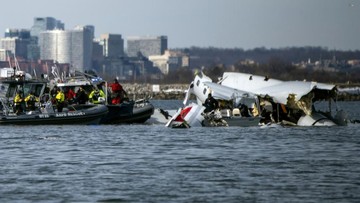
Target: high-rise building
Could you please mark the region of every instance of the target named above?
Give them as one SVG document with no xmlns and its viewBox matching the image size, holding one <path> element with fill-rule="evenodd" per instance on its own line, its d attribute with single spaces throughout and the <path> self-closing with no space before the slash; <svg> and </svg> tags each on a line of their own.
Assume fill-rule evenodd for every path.
<svg viewBox="0 0 360 203">
<path fill-rule="evenodd" d="M 94 36 L 94 26 L 86 25 L 88 26 L 77 26 L 74 30 L 70 31 L 72 32 L 71 40 L 72 59 L 72 63 L 70 63 L 74 69 L 81 71 L 91 69 L 92 65 L 91 67 L 92 48 Z"/>
<path fill-rule="evenodd" d="M 10 51 L 10 54 L 25 59 L 27 58 L 27 47 L 30 42 L 30 30 L 24 29 L 13 29 L 7 28 L 5 31 L 5 37 L 0 39 L 0 48 Z"/>
<path fill-rule="evenodd" d="M 12 55 L 26 59 L 27 57 L 27 46 L 29 43 L 29 39 L 24 39 L 17 37 L 7 37 L 5 38 L 0 38 L 0 49 L 4 49 L 10 51 Z"/>
<path fill-rule="evenodd" d="M 38 60 L 40 57 L 40 49 L 38 43 L 38 37 L 31 37 L 30 40 L 29 44 L 27 46 L 27 59 L 30 60 Z"/>
<path fill-rule="evenodd" d="M 32 27 L 30 32 L 32 37 L 33 36 L 38 37 L 40 33 L 45 31 L 52 30 L 64 30 L 65 28 L 64 23 L 63 23 L 59 20 L 54 19 L 56 18 L 50 17 L 37 17 L 35 18 L 34 19 L 34 23 Z"/>
<path fill-rule="evenodd" d="M 23 39 L 30 39 L 30 30 L 26 29 L 13 29 L 7 28 L 5 31 L 5 38 L 10 38 L 17 37 Z"/>
<path fill-rule="evenodd" d="M 136 56 L 140 53 L 144 56 L 148 57 L 152 55 L 163 55 L 165 51 L 166 49 L 167 51 L 167 36 L 144 37 L 138 37 L 134 36 L 136 37 L 128 37 L 127 40 L 127 52 L 128 56 L 132 57 Z"/>
<path fill-rule="evenodd" d="M 40 58 L 40 46 L 38 38 L 40 33 L 43 32 L 51 30 L 64 30 L 65 26 L 64 25 L 61 21 L 56 19 L 52 17 L 38 17 L 34 18 L 34 23 L 32 27 L 31 28 L 30 33 L 31 37 L 30 42 L 27 47 L 27 58 L 31 60 L 36 60 Z"/>
<path fill-rule="evenodd" d="M 91 63 L 92 49 L 94 34 L 94 26 L 78 26 L 72 30 L 55 30 L 47 31 L 40 33 L 39 37 L 40 51 L 40 59 L 45 60 L 54 60 L 60 63 L 69 63 L 71 67 L 70 70 L 73 71 L 82 71 L 86 70 L 91 69 Z"/>
<path fill-rule="evenodd" d="M 98 42 L 102 45 L 103 49 L 103 56 L 111 58 L 115 58 L 119 57 L 124 56 L 124 40 L 123 40 L 121 35 L 119 34 L 102 34 L 100 37 L 100 41 Z"/>
</svg>

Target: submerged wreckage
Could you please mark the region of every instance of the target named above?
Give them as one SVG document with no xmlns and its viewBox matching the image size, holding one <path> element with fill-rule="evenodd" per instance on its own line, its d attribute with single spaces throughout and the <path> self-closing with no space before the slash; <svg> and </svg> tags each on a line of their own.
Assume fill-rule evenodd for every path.
<svg viewBox="0 0 360 203">
<path fill-rule="evenodd" d="M 314 82 L 302 81 L 283 81 L 262 76 L 242 73 L 229 72 L 225 72 L 219 82 L 215 83 L 208 77 L 202 73 L 196 75 L 194 81 L 192 81 L 187 92 L 184 102 L 185 107 L 179 109 L 177 113 L 169 120 L 166 126 L 171 127 L 212 126 L 251 126 L 277 124 L 296 126 L 324 126 L 347 125 L 347 116 L 345 112 L 337 109 L 336 103 L 337 89 L 335 85 Z M 205 114 L 203 104 L 209 92 L 220 103 L 217 109 Z M 189 97 L 191 94 L 195 95 L 197 102 L 188 104 Z M 328 108 L 324 111 L 317 110 L 319 106 L 323 108 L 325 104 Z"/>
</svg>

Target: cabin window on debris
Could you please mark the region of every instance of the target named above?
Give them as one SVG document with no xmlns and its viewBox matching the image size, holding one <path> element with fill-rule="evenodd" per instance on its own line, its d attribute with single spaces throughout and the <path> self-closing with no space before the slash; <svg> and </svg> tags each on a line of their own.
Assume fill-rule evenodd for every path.
<svg viewBox="0 0 360 203">
<path fill-rule="evenodd" d="M 208 89 L 204 88 L 203 92 L 204 96 L 206 94 L 206 90 Z"/>
<path fill-rule="evenodd" d="M 199 86 L 200 81 L 198 79 L 196 85 Z"/>
</svg>

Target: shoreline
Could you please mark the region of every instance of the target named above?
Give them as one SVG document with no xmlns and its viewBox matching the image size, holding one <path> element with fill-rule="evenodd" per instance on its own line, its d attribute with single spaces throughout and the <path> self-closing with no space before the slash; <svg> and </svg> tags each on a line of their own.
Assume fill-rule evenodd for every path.
<svg viewBox="0 0 360 203">
<path fill-rule="evenodd" d="M 190 84 L 139 84 L 137 83 L 133 84 L 127 83 L 123 83 L 122 85 L 127 93 L 130 99 L 136 100 L 137 99 L 141 99 L 148 98 L 162 100 L 183 100 L 185 96 L 187 90 Z M 344 91 L 340 91 L 336 100 L 341 101 L 360 101 L 360 92 L 354 93 L 349 93 Z M 191 98 L 195 98 L 192 94 Z"/>
<path fill-rule="evenodd" d="M 165 84 L 161 85 L 155 84 L 132 84 L 124 83 L 122 85 L 129 97 L 129 98 L 134 100 L 148 98 L 162 100 L 183 100 L 184 98 L 189 85 L 187 84 Z"/>
</svg>

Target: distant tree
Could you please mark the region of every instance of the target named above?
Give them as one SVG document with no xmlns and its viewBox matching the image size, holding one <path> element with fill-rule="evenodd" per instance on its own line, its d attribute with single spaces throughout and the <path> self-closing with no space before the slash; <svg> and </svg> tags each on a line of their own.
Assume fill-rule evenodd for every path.
<svg viewBox="0 0 360 203">
<path fill-rule="evenodd" d="M 227 71 L 227 68 L 222 64 L 217 65 L 212 67 L 210 67 L 204 70 L 204 73 L 212 79 L 212 80 L 217 81 L 218 78 L 222 76 L 225 71 Z"/>
<path fill-rule="evenodd" d="M 176 69 L 172 71 L 170 71 L 168 75 L 164 76 L 164 78 L 163 82 L 166 83 L 180 83 L 185 84 L 189 83 L 193 80 L 194 76 L 193 71 L 190 69 L 185 67 L 181 67 L 181 68 Z"/>
<path fill-rule="evenodd" d="M 339 82 L 360 83 L 360 68 L 351 68 L 346 62 L 347 60 L 360 59 L 360 50 L 352 51 L 348 51 L 330 50 L 325 47 L 314 47 L 308 46 L 306 47 L 288 47 L 276 49 L 269 49 L 262 47 L 249 50 L 237 49 L 227 49 L 210 47 L 206 48 L 194 47 L 179 50 L 186 52 L 190 57 L 190 69 L 204 67 L 204 72 L 213 79 L 220 77 L 224 71 L 231 71 L 248 73 L 262 75 L 283 80 L 303 80 L 323 82 Z M 326 60 L 331 60 L 335 58 L 338 64 L 332 65 L 340 71 L 330 72 L 320 70 L 317 71 L 310 69 L 298 67 L 292 64 L 311 62 Z M 180 73 L 185 70 L 179 70 L 180 72 L 171 73 L 166 77 L 168 82 L 177 81 L 192 80 L 194 76 L 184 75 Z M 257 63 L 247 64 L 245 60 L 249 59 Z"/>
</svg>

